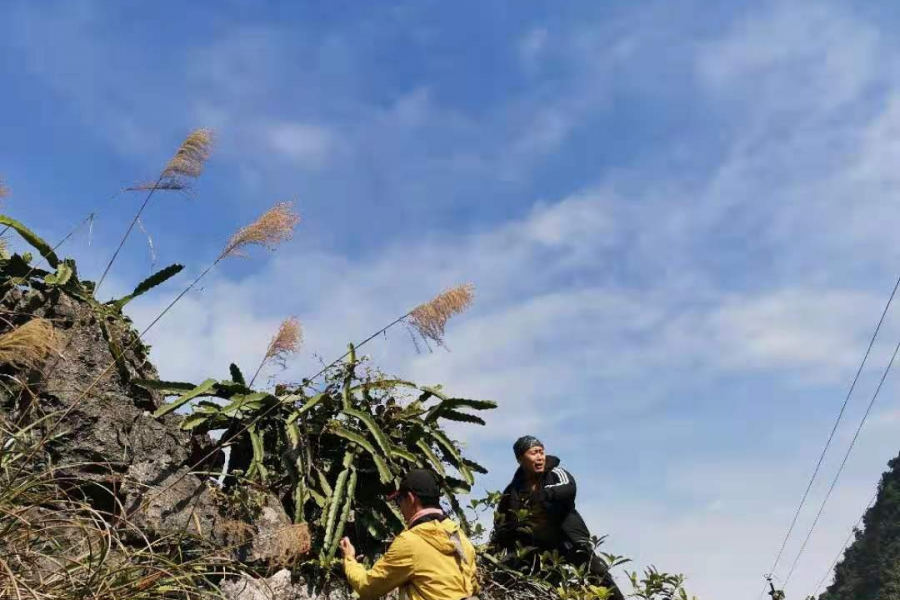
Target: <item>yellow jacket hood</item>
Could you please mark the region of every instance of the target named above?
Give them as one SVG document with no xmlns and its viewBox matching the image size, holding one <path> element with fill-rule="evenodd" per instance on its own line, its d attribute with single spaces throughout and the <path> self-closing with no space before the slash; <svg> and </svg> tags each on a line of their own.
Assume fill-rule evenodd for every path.
<svg viewBox="0 0 900 600">
<path fill-rule="evenodd" d="M 463 534 L 458 524 L 450 519 L 445 519 L 441 521 L 430 521 L 419 525 L 407 531 L 418 536 L 432 547 L 446 555 L 453 555 L 457 554 L 456 544 L 452 541 L 454 533 L 461 538 Z"/>
</svg>

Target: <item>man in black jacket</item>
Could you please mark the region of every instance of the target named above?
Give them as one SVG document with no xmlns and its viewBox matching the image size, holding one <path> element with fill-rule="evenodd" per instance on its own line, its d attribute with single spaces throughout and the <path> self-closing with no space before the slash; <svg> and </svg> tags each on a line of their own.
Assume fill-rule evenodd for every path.
<svg viewBox="0 0 900 600">
<path fill-rule="evenodd" d="M 543 442 L 532 436 L 523 436 L 516 441 L 513 448 L 519 466 L 511 482 L 504 491 L 495 520 L 493 543 L 501 548 L 514 550 L 517 543 L 527 546 L 534 546 L 541 550 L 557 551 L 573 564 L 589 564 L 591 573 L 602 579 L 602 585 L 610 589 L 614 600 L 625 599 L 613 580 L 603 560 L 595 555 L 589 530 L 575 507 L 576 485 L 571 473 L 560 467 L 560 459 L 554 456 L 545 455 Z M 526 522 L 520 521 L 521 510 L 527 511 Z"/>
</svg>

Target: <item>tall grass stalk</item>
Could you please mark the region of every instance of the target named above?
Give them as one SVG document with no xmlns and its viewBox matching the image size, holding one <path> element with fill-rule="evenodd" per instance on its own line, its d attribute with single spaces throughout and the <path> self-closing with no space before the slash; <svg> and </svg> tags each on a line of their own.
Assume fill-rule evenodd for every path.
<svg viewBox="0 0 900 600">
<path fill-rule="evenodd" d="M 176 153 L 160 174 L 155 183 L 149 187 L 147 195 L 131 222 L 107 265 L 94 290 L 96 295 L 127 240 L 156 191 L 160 189 L 182 189 L 187 186 L 190 179 L 199 177 L 211 152 L 213 137 L 212 130 L 200 128 L 191 132 L 181 145 Z"/>
</svg>

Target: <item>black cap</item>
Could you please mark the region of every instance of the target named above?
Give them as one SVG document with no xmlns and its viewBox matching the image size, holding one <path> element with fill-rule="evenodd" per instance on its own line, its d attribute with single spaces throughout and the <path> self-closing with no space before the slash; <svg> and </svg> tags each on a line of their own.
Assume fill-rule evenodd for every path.
<svg viewBox="0 0 900 600">
<path fill-rule="evenodd" d="M 544 447 L 544 444 L 536 437 L 530 435 L 526 435 L 521 437 L 514 443 L 513 448 L 516 459 L 518 459 L 525 453 L 532 448 L 537 446 Z"/>
<path fill-rule="evenodd" d="M 388 497 L 390 501 L 405 493 L 410 492 L 419 497 L 434 498 L 440 497 L 441 493 L 439 484 L 435 475 L 430 471 L 426 469 L 413 469 L 408 472 L 401 482 L 399 489 Z"/>
</svg>

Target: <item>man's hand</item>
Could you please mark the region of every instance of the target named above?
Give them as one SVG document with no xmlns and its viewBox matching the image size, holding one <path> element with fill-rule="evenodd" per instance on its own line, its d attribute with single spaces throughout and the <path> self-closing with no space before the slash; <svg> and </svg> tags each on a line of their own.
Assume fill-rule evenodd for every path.
<svg viewBox="0 0 900 600">
<path fill-rule="evenodd" d="M 341 539 L 339 546 L 342 552 L 344 558 L 355 559 L 356 555 L 355 549 L 347 536 Z"/>
</svg>

